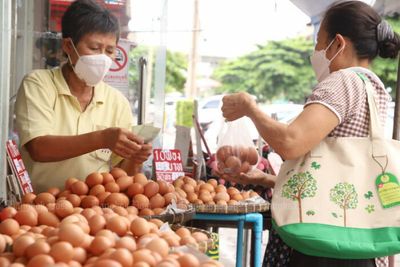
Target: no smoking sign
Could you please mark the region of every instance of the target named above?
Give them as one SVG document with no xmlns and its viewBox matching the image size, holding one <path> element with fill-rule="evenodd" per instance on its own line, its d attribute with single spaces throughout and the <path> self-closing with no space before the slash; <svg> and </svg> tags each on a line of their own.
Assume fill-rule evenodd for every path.
<svg viewBox="0 0 400 267">
<path fill-rule="evenodd" d="M 126 65 L 128 60 L 128 57 L 126 52 L 124 48 L 118 45 L 117 44 L 116 51 L 116 55 L 111 67 L 109 70 L 114 72 L 122 70 Z"/>
</svg>

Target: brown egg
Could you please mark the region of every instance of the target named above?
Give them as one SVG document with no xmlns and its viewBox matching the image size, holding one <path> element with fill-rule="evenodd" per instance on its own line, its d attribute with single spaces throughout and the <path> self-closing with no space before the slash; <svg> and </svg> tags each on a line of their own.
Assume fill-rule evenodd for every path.
<svg viewBox="0 0 400 267">
<path fill-rule="evenodd" d="M 67 263 L 72 260 L 74 251 L 74 249 L 70 243 L 63 241 L 59 241 L 61 242 L 54 243 L 51 247 L 49 255 L 57 262 L 63 262 Z"/>
<path fill-rule="evenodd" d="M 103 177 L 103 185 L 104 185 L 110 182 L 115 182 L 115 180 L 113 176 L 109 173 L 108 172 L 104 172 L 102 173 L 101 173 Z"/>
<path fill-rule="evenodd" d="M 112 253 L 109 257 L 109 258 L 118 262 L 124 267 L 131 267 L 133 263 L 133 257 L 131 252 L 127 249 L 123 248 L 119 248 L 113 252 Z"/>
<path fill-rule="evenodd" d="M 180 265 L 180 267 L 199 267 L 200 265 L 200 263 L 198 259 L 193 255 L 186 253 L 178 258 L 178 261 Z"/>
<path fill-rule="evenodd" d="M 204 192 L 205 193 L 200 193 L 199 197 L 197 197 L 205 203 L 209 202 L 213 200 L 213 198 L 210 193 Z"/>
<path fill-rule="evenodd" d="M 150 232 L 150 226 L 147 221 L 143 218 L 141 218 L 139 217 L 132 221 L 130 228 L 131 231 L 134 236 L 139 237 L 145 234 L 151 233 Z"/>
<path fill-rule="evenodd" d="M 191 232 L 186 228 L 184 227 L 180 227 L 180 228 L 175 231 L 175 232 L 178 236 L 182 238 L 186 236 L 191 236 Z"/>
<path fill-rule="evenodd" d="M 140 210 L 141 209 L 148 208 L 149 206 L 149 201 L 148 197 L 142 194 L 138 194 L 134 196 L 132 200 L 132 205 L 136 207 L 136 208 Z"/>
<path fill-rule="evenodd" d="M 201 205 L 205 203 L 201 200 L 199 199 L 198 199 L 196 200 L 195 200 L 193 204 Z"/>
<path fill-rule="evenodd" d="M 90 218 L 89 219 L 88 221 L 90 229 L 90 234 L 93 235 L 94 235 L 99 231 L 105 228 L 106 222 L 106 221 L 103 216 L 99 215 L 95 215 Z"/>
<path fill-rule="evenodd" d="M 99 205 L 103 205 L 105 200 L 111 193 L 109 192 L 105 192 L 103 193 L 99 193 L 97 196 L 97 197 L 99 201 Z"/>
<path fill-rule="evenodd" d="M 225 162 L 226 169 L 228 169 L 229 174 L 233 174 L 234 175 L 238 174 L 239 171 L 241 166 L 241 162 L 239 158 L 235 156 L 231 156 L 227 158 Z"/>
<path fill-rule="evenodd" d="M 0 266 L 4 267 L 2 266 L 6 267 L 10 266 L 11 262 L 8 258 L 0 257 Z M 24 266 L 26 265 L 21 265 Z"/>
<path fill-rule="evenodd" d="M 59 200 L 56 202 L 55 209 L 55 214 L 60 218 L 64 218 L 67 216 L 71 215 L 73 212 L 74 207 L 72 203 L 70 201 L 66 200 Z M 70 195 L 70 199 L 72 199 L 72 201 L 75 201 L 75 196 L 78 197 L 77 195 Z M 77 200 L 76 203 L 78 202 Z"/>
<path fill-rule="evenodd" d="M 212 185 L 214 188 L 215 189 L 218 185 L 218 184 L 217 180 L 212 178 L 213 179 L 209 179 L 207 182 L 207 183 Z"/>
<path fill-rule="evenodd" d="M 86 250 L 81 247 L 77 247 L 73 249 L 75 250 L 74 251 L 73 260 L 78 262 L 82 264 L 86 261 L 87 257 L 87 255 Z"/>
<path fill-rule="evenodd" d="M 89 187 L 90 188 L 94 187 L 96 185 L 102 184 L 103 182 L 103 178 L 102 174 L 97 172 L 93 172 L 86 177 L 85 182 Z"/>
<path fill-rule="evenodd" d="M 156 238 L 152 240 L 145 246 L 145 248 L 150 250 L 151 251 L 156 252 L 163 257 L 167 256 L 169 251 L 169 247 L 168 242 L 161 238 Z"/>
<path fill-rule="evenodd" d="M 112 193 L 105 199 L 104 203 L 108 205 L 115 205 L 119 206 L 126 207 L 129 205 L 129 200 L 127 196 L 121 193 Z"/>
<path fill-rule="evenodd" d="M 93 216 L 97 215 L 97 212 L 91 208 L 85 208 L 81 213 L 89 222 L 89 219 Z"/>
<path fill-rule="evenodd" d="M 81 202 L 81 198 L 78 195 L 74 194 L 69 194 L 71 195 L 67 196 L 67 200 L 74 206 L 72 207 L 79 207 Z"/>
<path fill-rule="evenodd" d="M 90 189 L 89 194 L 90 195 L 96 196 L 101 193 L 104 193 L 105 192 L 105 188 L 102 184 L 98 184 L 94 186 Z"/>
<path fill-rule="evenodd" d="M 157 194 L 159 190 L 159 184 L 153 181 L 149 181 L 144 187 L 144 195 L 145 195 L 149 198 L 150 198 L 156 194 Z"/>
<path fill-rule="evenodd" d="M 175 194 L 170 192 L 164 195 L 165 202 L 165 205 L 168 205 L 172 203 L 172 201 L 173 199 L 176 203 L 177 199 L 177 198 Z"/>
<path fill-rule="evenodd" d="M 157 194 L 150 198 L 150 206 L 148 206 L 152 209 L 159 208 L 163 208 L 165 205 L 165 201 L 164 197 L 157 193 Z"/>
<path fill-rule="evenodd" d="M 178 196 L 182 198 L 187 198 L 187 195 L 185 191 L 184 192 L 181 188 L 177 188 L 176 187 L 175 192 L 177 195 Z"/>
<path fill-rule="evenodd" d="M 112 193 L 116 193 L 120 192 L 120 190 L 119 185 L 115 182 L 111 182 L 107 183 L 104 187 L 105 187 L 105 191 L 108 192 Z"/>
<path fill-rule="evenodd" d="M 44 240 L 37 240 L 36 242 L 31 244 L 30 246 L 26 248 L 25 253 L 26 257 L 29 259 L 30 259 L 37 255 L 44 254 L 48 254 L 50 251 L 50 245 Z"/>
<path fill-rule="evenodd" d="M 216 203 L 216 205 L 220 205 L 225 206 L 227 205 L 227 201 L 223 200 L 218 200 Z"/>
<path fill-rule="evenodd" d="M 144 267 L 155 266 L 156 264 L 156 262 L 153 256 L 152 255 L 150 250 L 146 249 L 141 249 L 139 250 L 138 250 L 133 253 L 134 263 L 133 267 Z"/>
<path fill-rule="evenodd" d="M 224 162 L 228 157 L 232 155 L 233 150 L 231 146 L 222 146 L 217 150 L 216 155 L 216 157 L 218 161 Z"/>
<path fill-rule="evenodd" d="M 116 182 L 118 185 L 120 189 L 120 191 L 125 191 L 132 183 L 133 185 L 133 177 L 129 176 L 123 176 L 119 177 L 116 181 Z"/>
<path fill-rule="evenodd" d="M 251 167 L 249 163 L 250 162 L 244 161 L 241 166 L 239 170 L 239 172 L 244 173 L 246 173 L 250 171 Z"/>
<path fill-rule="evenodd" d="M 65 223 L 60 225 L 58 236 L 60 241 L 65 241 L 69 243 L 73 246 L 75 247 L 79 246 L 83 243 L 85 236 L 85 234 L 83 230 L 78 225 L 71 223 Z"/>
<path fill-rule="evenodd" d="M 177 188 L 181 188 L 185 183 L 183 179 L 184 178 L 180 179 L 182 178 L 179 178 L 173 182 L 174 187 Z"/>
<path fill-rule="evenodd" d="M 163 208 L 156 208 L 152 209 L 154 215 L 159 215 L 163 212 L 164 212 L 165 209 Z"/>
<path fill-rule="evenodd" d="M 188 184 L 183 184 L 185 185 L 182 185 L 181 189 L 185 191 L 187 194 L 192 193 L 195 191 L 194 187 L 192 185 Z"/>
<path fill-rule="evenodd" d="M 70 190 L 72 184 L 80 180 L 76 179 L 78 178 L 71 177 L 69 178 L 65 181 L 65 190 Z"/>
<path fill-rule="evenodd" d="M 88 195 L 89 196 L 85 196 L 81 201 L 81 207 L 84 208 L 90 208 L 94 206 L 98 206 L 99 205 L 99 201 L 97 197 L 96 196 Z"/>
<path fill-rule="evenodd" d="M 159 193 L 162 195 L 166 195 L 164 194 L 168 193 L 168 185 L 165 181 L 161 180 L 158 180 L 157 183 L 159 186 Z"/>
<path fill-rule="evenodd" d="M 46 191 L 51 194 L 55 197 L 57 197 L 60 192 L 60 189 L 56 187 L 51 187 Z"/>
<path fill-rule="evenodd" d="M 110 173 L 114 178 L 116 181 L 119 177 L 123 176 L 127 176 L 127 175 L 126 171 L 120 168 L 116 167 L 114 167 L 110 172 Z"/>
<path fill-rule="evenodd" d="M 124 236 L 117 240 L 116 243 L 115 248 L 124 248 L 132 252 L 136 250 L 136 242 L 134 238 L 130 236 Z"/>
<path fill-rule="evenodd" d="M 155 215 L 154 211 L 152 209 L 148 208 L 143 208 L 145 209 L 141 209 L 139 212 L 139 216 L 150 216 Z"/>
<path fill-rule="evenodd" d="M 144 188 L 142 184 L 138 183 L 132 183 L 127 189 L 127 190 L 126 194 L 130 197 L 132 197 L 138 194 L 143 194 L 144 192 Z"/>
<path fill-rule="evenodd" d="M 58 199 L 63 197 L 67 198 L 66 197 L 71 194 L 70 190 L 63 190 L 65 191 L 61 191 L 58 195 L 57 197 Z"/>
<path fill-rule="evenodd" d="M 54 214 L 50 212 L 42 212 L 44 213 L 39 213 L 38 218 L 38 224 L 40 225 L 44 225 L 48 226 L 57 227 L 58 226 L 60 222 L 57 216 Z"/>
<path fill-rule="evenodd" d="M 0 223 L 0 233 L 3 234 L 10 236 L 14 235 L 18 233 L 20 228 L 20 224 L 15 220 L 11 218 L 7 218 L 9 219 L 6 219 Z"/>
<path fill-rule="evenodd" d="M 229 187 L 227 190 L 227 193 L 231 196 L 236 194 L 240 194 L 240 192 L 237 188 L 233 187 Z"/>
<path fill-rule="evenodd" d="M 138 209 L 136 207 L 132 206 L 128 206 L 126 209 L 129 215 L 130 214 L 137 215 L 138 213 Z"/>
<path fill-rule="evenodd" d="M 39 254 L 41 255 L 37 255 L 31 259 L 30 260 L 28 263 L 27 267 L 31 267 L 46 266 L 53 266 L 55 263 L 54 259 L 50 256 L 49 255 Z"/>
<path fill-rule="evenodd" d="M 54 203 L 55 202 L 55 198 L 51 193 L 46 192 L 38 194 L 34 200 L 35 205 L 36 204 L 39 204 L 46 205 L 50 203 Z"/>
<path fill-rule="evenodd" d="M 109 259 L 102 259 L 97 261 L 90 267 L 122 267 L 122 265 L 117 261 Z"/>
<path fill-rule="evenodd" d="M 25 193 L 27 194 L 23 195 L 22 199 L 22 203 L 28 204 L 32 204 L 34 201 L 36 197 L 37 196 L 33 193 Z"/>
<path fill-rule="evenodd" d="M 82 195 L 86 195 L 89 191 L 89 189 L 86 183 L 82 181 L 77 181 L 71 185 L 71 192 L 80 196 Z"/>
<path fill-rule="evenodd" d="M 198 242 L 207 241 L 209 238 L 208 237 L 205 233 L 199 232 L 194 232 L 191 234 L 194 239 Z"/>
<path fill-rule="evenodd" d="M 121 206 L 115 206 L 111 208 L 113 209 L 112 210 L 117 214 L 121 216 L 125 216 L 124 217 L 128 215 L 128 212 L 126 208 Z"/>
<path fill-rule="evenodd" d="M 134 182 L 137 183 L 142 184 L 140 185 L 145 186 L 147 184 L 148 180 L 146 176 L 142 173 L 138 173 L 136 174 L 135 174 L 133 178 L 134 178 Z"/>
<path fill-rule="evenodd" d="M 34 207 L 37 213 L 38 214 L 46 212 L 48 212 L 48 208 L 46 206 L 42 205 L 35 205 Z"/>
<path fill-rule="evenodd" d="M 120 216 L 116 216 L 107 220 L 106 227 L 108 229 L 115 233 L 119 236 L 125 236 L 129 228 L 129 226 L 124 219 Z"/>
<path fill-rule="evenodd" d="M 216 200 L 216 202 L 220 200 L 229 201 L 230 199 L 230 197 L 228 193 L 226 192 L 219 192 L 221 193 L 217 193 L 214 197 L 215 198 L 213 198 L 215 202 Z"/>
<path fill-rule="evenodd" d="M 238 194 L 231 195 L 231 199 L 234 200 L 239 201 L 243 200 L 243 198 L 241 194 L 240 193 Z"/>
<path fill-rule="evenodd" d="M 191 236 L 186 236 L 182 237 L 180 241 L 180 245 L 197 245 L 197 243 L 195 239 Z"/>
<path fill-rule="evenodd" d="M 244 200 L 248 199 L 250 196 L 250 192 L 248 191 L 243 191 L 241 194 Z"/>
<path fill-rule="evenodd" d="M 112 241 L 108 238 L 104 236 L 100 236 L 96 235 L 89 247 L 90 252 L 94 255 L 97 256 L 101 255 L 105 250 L 112 247 L 113 245 Z"/>
<path fill-rule="evenodd" d="M 38 216 L 36 211 L 32 212 L 27 210 L 19 210 L 14 217 L 15 220 L 21 225 L 36 226 L 38 222 Z"/>
<path fill-rule="evenodd" d="M 258 155 L 257 151 L 254 147 L 250 147 L 248 148 L 248 152 L 247 161 L 248 161 L 250 165 L 255 165 L 258 161 Z"/>
<path fill-rule="evenodd" d="M 200 186 L 200 190 L 206 190 L 210 192 L 210 193 L 215 191 L 215 189 L 213 185 L 209 183 L 205 183 Z"/>
<path fill-rule="evenodd" d="M 16 239 L 15 240 L 13 244 L 13 252 L 16 257 L 22 257 L 24 254 L 26 250 L 31 244 L 35 243 L 35 239 L 31 236 L 27 235 L 22 235 L 24 236 L 21 236 Z"/>
</svg>

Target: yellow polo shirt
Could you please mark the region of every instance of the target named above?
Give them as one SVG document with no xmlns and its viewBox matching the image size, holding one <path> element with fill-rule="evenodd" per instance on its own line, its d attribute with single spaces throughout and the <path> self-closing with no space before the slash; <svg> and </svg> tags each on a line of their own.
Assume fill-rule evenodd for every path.
<svg viewBox="0 0 400 267">
<path fill-rule="evenodd" d="M 15 109 L 17 129 L 19 136 L 21 154 L 31 179 L 36 193 L 44 191 L 53 186 L 63 189 L 65 180 L 70 177 L 74 177 L 84 180 L 89 173 L 96 171 L 103 172 L 109 169 L 123 159 L 113 154 L 107 149 L 98 150 L 73 158 L 57 162 L 46 163 L 33 161 L 24 145 L 36 137 L 48 135 L 60 135 L 69 136 L 82 134 L 111 127 L 118 127 L 131 129 L 133 122 L 132 112 L 128 101 L 120 92 L 103 82 L 95 86 L 93 99 L 84 112 L 82 112 L 78 99 L 72 95 L 62 74 L 61 67 L 50 70 L 36 70 L 25 76 L 19 89 Z"/>
</svg>

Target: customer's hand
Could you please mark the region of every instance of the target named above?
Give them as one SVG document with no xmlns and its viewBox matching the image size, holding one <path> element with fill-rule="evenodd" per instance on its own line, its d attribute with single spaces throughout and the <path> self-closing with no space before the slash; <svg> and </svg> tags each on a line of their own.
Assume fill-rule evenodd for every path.
<svg viewBox="0 0 400 267">
<path fill-rule="evenodd" d="M 232 121 L 240 118 L 244 116 L 249 116 L 256 107 L 256 103 L 253 97 L 249 94 L 245 92 L 240 92 L 229 95 L 224 96 L 222 100 L 223 104 L 221 109 L 223 113 L 223 115 L 228 121 Z"/>
<path fill-rule="evenodd" d="M 102 130 L 103 141 L 103 147 L 109 149 L 118 155 L 126 159 L 130 159 L 139 153 L 140 155 L 143 145 L 143 139 L 137 136 L 130 131 L 126 129 L 116 127 L 113 127 Z"/>
<path fill-rule="evenodd" d="M 247 173 L 241 173 L 237 179 L 236 178 L 237 182 L 245 185 L 250 184 L 257 185 L 261 185 L 268 188 L 272 188 L 275 186 L 276 176 L 265 173 L 257 168 L 254 168 Z"/>
</svg>

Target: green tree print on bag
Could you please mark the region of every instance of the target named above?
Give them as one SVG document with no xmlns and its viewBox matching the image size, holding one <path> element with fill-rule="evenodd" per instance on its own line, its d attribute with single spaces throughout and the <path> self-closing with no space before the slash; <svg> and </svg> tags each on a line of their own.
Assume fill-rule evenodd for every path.
<svg viewBox="0 0 400 267">
<path fill-rule="evenodd" d="M 346 227 L 347 222 L 346 221 L 346 210 L 349 209 L 354 209 L 357 207 L 358 201 L 358 196 L 356 191 L 354 185 L 347 183 L 340 183 L 330 190 L 330 200 L 336 204 L 341 208 L 342 208 L 344 213 L 343 214 L 344 226 Z"/>
<path fill-rule="evenodd" d="M 288 181 L 287 183 L 283 185 L 282 192 L 282 196 L 290 199 L 294 201 L 298 200 L 299 219 L 299 223 L 303 222 L 302 217 L 302 212 L 301 199 L 308 197 L 314 197 L 316 193 L 317 188 L 316 181 L 310 173 L 306 171 L 307 172 L 294 174 Z"/>
</svg>

